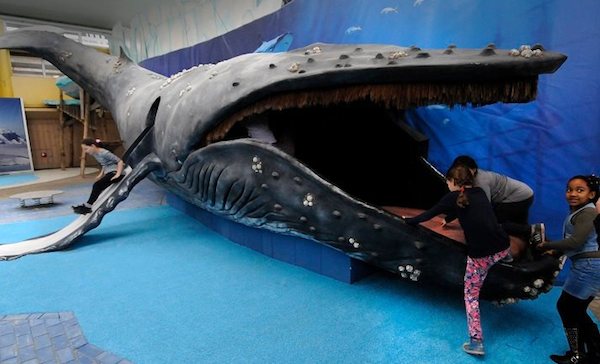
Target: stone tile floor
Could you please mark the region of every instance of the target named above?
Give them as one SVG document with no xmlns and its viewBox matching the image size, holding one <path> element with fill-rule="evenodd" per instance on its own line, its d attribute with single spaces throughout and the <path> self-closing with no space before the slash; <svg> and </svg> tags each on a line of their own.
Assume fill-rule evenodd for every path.
<svg viewBox="0 0 600 364">
<path fill-rule="evenodd" d="M 38 313 L 0 316 L 0 363 L 7 364 L 26 364 L 67 363 L 127 364 L 132 362 L 119 357 L 92 344 L 87 341 L 75 316 L 72 312 L 60 312 L 56 313 Z"/>
</svg>

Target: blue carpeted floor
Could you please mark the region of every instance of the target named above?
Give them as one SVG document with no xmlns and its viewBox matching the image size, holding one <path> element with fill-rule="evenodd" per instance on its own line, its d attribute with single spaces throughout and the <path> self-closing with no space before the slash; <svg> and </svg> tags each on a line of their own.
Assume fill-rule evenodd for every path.
<svg viewBox="0 0 600 364">
<path fill-rule="evenodd" d="M 399 281 L 384 274 L 376 274 L 353 285 L 348 285 L 272 259 L 228 241 L 178 211 L 166 206 L 115 211 L 107 216 L 100 227 L 88 234 L 69 250 L 24 257 L 14 261 L 0 262 L 0 314 L 71 311 L 75 313 L 88 340 L 103 348 L 137 363 L 475 363 L 548 363 L 548 353 L 563 351 L 565 346 L 559 318 L 553 307 L 560 292 L 556 289 L 537 300 L 499 308 L 487 302 L 482 303 L 483 322 L 488 354 L 482 361 L 462 353 L 460 347 L 467 334 L 461 293 Z M 75 216 L 65 216 L 21 223 L 0 224 L 0 243 L 12 242 L 53 231 L 67 224 Z"/>
<path fill-rule="evenodd" d="M 17 185 L 37 180 L 39 178 L 33 173 L 17 173 L 15 174 L 0 174 L 0 186 L 4 187 L 5 186 Z"/>
</svg>

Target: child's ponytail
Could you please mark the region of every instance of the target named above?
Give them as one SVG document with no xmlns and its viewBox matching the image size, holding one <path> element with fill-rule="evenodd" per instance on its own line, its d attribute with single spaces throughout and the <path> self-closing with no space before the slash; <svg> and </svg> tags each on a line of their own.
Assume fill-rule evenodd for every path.
<svg viewBox="0 0 600 364">
<path fill-rule="evenodd" d="M 446 175 L 446 179 L 453 182 L 456 186 L 460 187 L 459 194 L 457 198 L 456 202 L 459 207 L 463 208 L 469 205 L 469 200 L 467 195 L 465 192 L 465 186 L 472 186 L 474 183 L 474 176 L 470 169 L 462 165 L 458 165 L 453 167 L 448 171 Z"/>
</svg>

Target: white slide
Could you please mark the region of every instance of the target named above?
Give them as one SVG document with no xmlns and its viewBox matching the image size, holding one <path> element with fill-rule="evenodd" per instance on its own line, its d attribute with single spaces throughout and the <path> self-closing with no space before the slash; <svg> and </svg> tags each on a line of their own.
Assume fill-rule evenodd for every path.
<svg viewBox="0 0 600 364">
<path fill-rule="evenodd" d="M 52 234 L 16 243 L 11 243 L 0 245 L 0 260 L 7 260 L 19 257 L 24 255 L 52 250 L 55 250 L 54 247 L 66 238 L 75 233 L 77 229 L 81 229 L 87 220 L 88 215 L 82 215 L 78 218 L 62 229 Z"/>
<path fill-rule="evenodd" d="M 16 243 L 12 243 L 0 245 L 0 260 L 6 260 L 22 256 L 28 254 L 42 252 L 52 250 L 56 250 L 57 245 L 64 246 L 60 244 L 71 237 L 75 238 L 83 233 L 83 229 L 88 221 L 92 218 L 97 215 L 97 211 L 113 194 L 120 184 L 120 182 L 111 185 L 103 191 L 92 207 L 92 212 L 85 215 L 80 215 L 78 218 L 62 229 L 51 234 Z M 129 167 L 124 171 L 126 175 L 123 180 L 131 173 L 132 169 Z"/>
<path fill-rule="evenodd" d="M 99 225 L 104 215 L 113 210 L 117 204 L 127 198 L 131 189 L 149 173 L 156 164 L 146 161 L 146 163 L 141 163 L 133 169 L 129 167 L 125 170 L 126 176 L 120 181 L 110 186 L 104 190 L 92 207 L 92 211 L 88 214 L 82 215 L 65 227 L 60 230 L 45 236 L 42 236 L 19 242 L 0 245 L 0 260 L 9 260 L 18 258 L 24 255 L 57 250 L 64 248 L 69 245 L 76 239 Z"/>
</svg>

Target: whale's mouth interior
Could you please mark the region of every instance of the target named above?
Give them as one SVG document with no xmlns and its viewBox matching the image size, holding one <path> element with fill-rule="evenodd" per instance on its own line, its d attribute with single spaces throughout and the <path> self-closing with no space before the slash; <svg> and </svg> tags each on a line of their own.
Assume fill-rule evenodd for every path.
<svg viewBox="0 0 600 364">
<path fill-rule="evenodd" d="M 425 209 L 433 205 L 447 190 L 443 179 L 424 159 L 427 155 L 427 139 L 404 122 L 402 110 L 393 110 L 383 105 L 363 100 L 301 108 L 293 107 L 277 111 L 269 110 L 248 116 L 232 125 L 221 140 L 230 140 L 249 137 L 248 125 L 267 125 L 276 141 L 273 145 L 299 161 L 323 178 L 355 198 L 374 206 L 400 206 Z M 263 138 L 267 141 L 270 137 L 258 132 L 258 139 Z"/>
<path fill-rule="evenodd" d="M 352 196 L 374 206 L 400 206 L 423 209 L 431 206 L 448 191 L 444 180 L 424 159 L 427 155 L 427 139 L 407 126 L 402 120 L 403 111 L 415 107 L 435 104 L 456 105 L 483 105 L 498 102 L 528 102 L 535 98 L 537 77 L 527 77 L 523 79 L 504 78 L 493 80 L 475 80 L 353 85 L 337 88 L 306 90 L 267 95 L 267 90 L 261 90 L 238 101 L 217 125 L 203 137 L 199 147 L 224 140 L 248 138 L 248 123 L 268 125 L 277 141 L 274 145 L 301 162 L 320 176 Z"/>
</svg>

